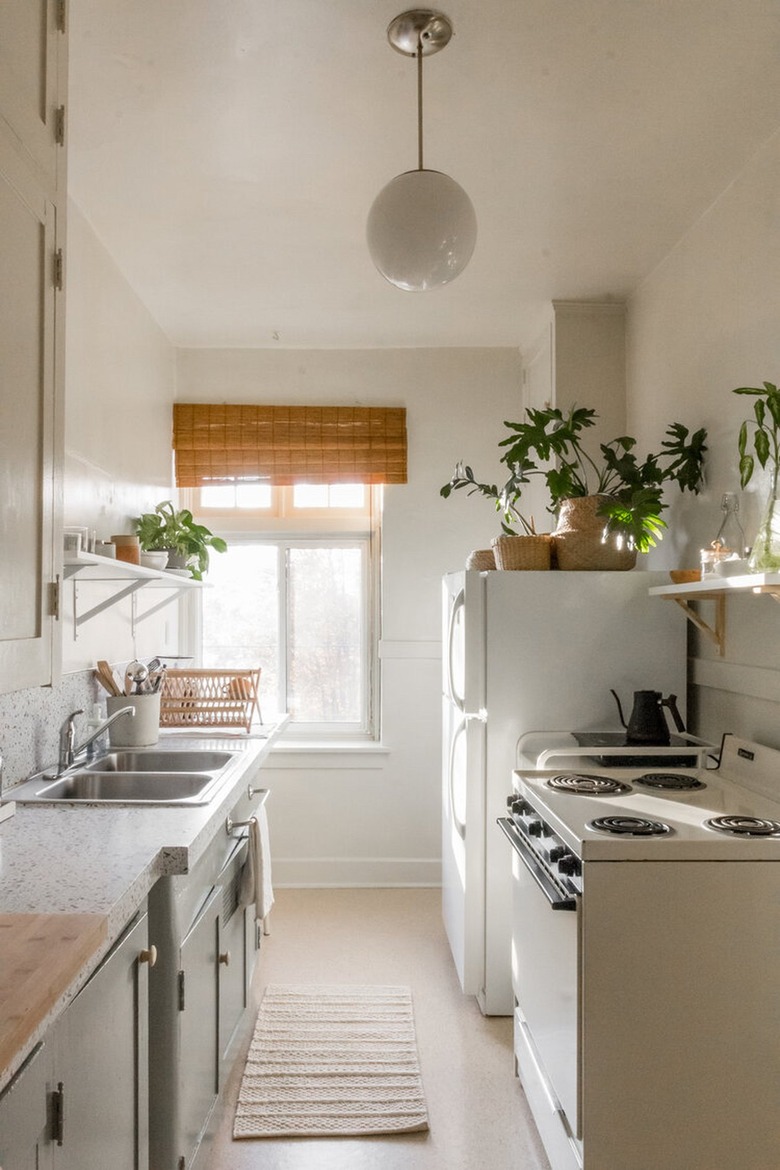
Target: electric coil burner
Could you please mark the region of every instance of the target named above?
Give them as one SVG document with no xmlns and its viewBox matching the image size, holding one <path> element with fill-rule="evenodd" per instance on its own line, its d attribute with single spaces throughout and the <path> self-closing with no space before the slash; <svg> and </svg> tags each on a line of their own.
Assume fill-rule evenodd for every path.
<svg viewBox="0 0 780 1170">
<path fill-rule="evenodd" d="M 646 818 L 621 815 L 614 815 L 595 819 L 587 824 L 589 828 L 598 831 L 617 835 L 646 837 L 664 835 L 672 832 L 670 826 L 662 822 L 650 820 Z"/>
<path fill-rule="evenodd" d="M 548 787 L 557 791 L 583 795 L 620 795 L 630 792 L 629 786 L 613 778 L 584 773 L 566 773 L 553 776 L 547 782 Z"/>
<path fill-rule="evenodd" d="M 761 837 L 780 836 L 780 822 L 757 817 L 740 815 L 741 816 L 720 816 L 705 820 L 705 825 L 719 832 L 739 836 L 756 836 Z"/>
<path fill-rule="evenodd" d="M 694 776 L 689 774 L 657 772 L 659 773 L 648 773 L 634 778 L 634 784 L 642 787 L 673 791 L 689 791 L 706 788 L 705 784 Z"/>
</svg>

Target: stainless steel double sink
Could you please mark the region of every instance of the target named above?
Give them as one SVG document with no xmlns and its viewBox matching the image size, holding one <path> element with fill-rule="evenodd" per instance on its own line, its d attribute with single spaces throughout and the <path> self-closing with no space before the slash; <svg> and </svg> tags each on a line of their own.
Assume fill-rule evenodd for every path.
<svg viewBox="0 0 780 1170">
<path fill-rule="evenodd" d="M 233 752 L 191 749 L 169 750 L 145 749 L 113 751 L 88 763 L 73 767 L 60 776 L 41 774 L 12 791 L 11 797 L 18 803 L 117 803 L 139 805 L 203 805 L 209 802 L 228 769 L 239 757 Z"/>
</svg>

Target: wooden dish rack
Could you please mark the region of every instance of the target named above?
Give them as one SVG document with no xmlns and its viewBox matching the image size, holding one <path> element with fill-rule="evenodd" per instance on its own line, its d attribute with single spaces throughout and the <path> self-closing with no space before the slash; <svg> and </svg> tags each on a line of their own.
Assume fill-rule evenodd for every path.
<svg viewBox="0 0 780 1170">
<path fill-rule="evenodd" d="M 160 723 L 161 727 L 222 727 L 241 728 L 249 732 L 255 710 L 262 723 L 258 697 L 260 669 L 230 669 L 183 668 L 167 670 L 162 684 Z"/>
</svg>

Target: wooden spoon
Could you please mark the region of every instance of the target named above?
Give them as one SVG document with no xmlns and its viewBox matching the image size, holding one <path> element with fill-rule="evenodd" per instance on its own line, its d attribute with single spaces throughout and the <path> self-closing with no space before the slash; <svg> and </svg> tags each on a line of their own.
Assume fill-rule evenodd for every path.
<svg viewBox="0 0 780 1170">
<path fill-rule="evenodd" d="M 109 695 L 117 696 L 121 693 L 116 684 L 113 673 L 109 664 L 106 660 L 98 660 L 95 674 L 97 678 Z"/>
</svg>

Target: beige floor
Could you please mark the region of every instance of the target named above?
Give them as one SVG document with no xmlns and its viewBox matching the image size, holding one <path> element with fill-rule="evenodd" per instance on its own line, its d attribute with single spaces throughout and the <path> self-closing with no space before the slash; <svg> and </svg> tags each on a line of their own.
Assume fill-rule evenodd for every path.
<svg viewBox="0 0 780 1170">
<path fill-rule="evenodd" d="M 474 1000 L 461 995 L 441 924 L 439 890 L 354 890 L 278 890 L 270 936 L 265 939 L 254 987 L 258 1001 L 267 982 L 397 982 L 412 988 L 419 1053 L 429 1113 L 430 1131 L 425 1134 L 353 1139 L 232 1140 L 232 1117 L 243 1065 L 242 1052 L 227 1086 L 225 1109 L 209 1155 L 208 1170 L 506 1170 L 550 1170 L 513 1069 L 510 1019 L 483 1017 Z"/>
</svg>

